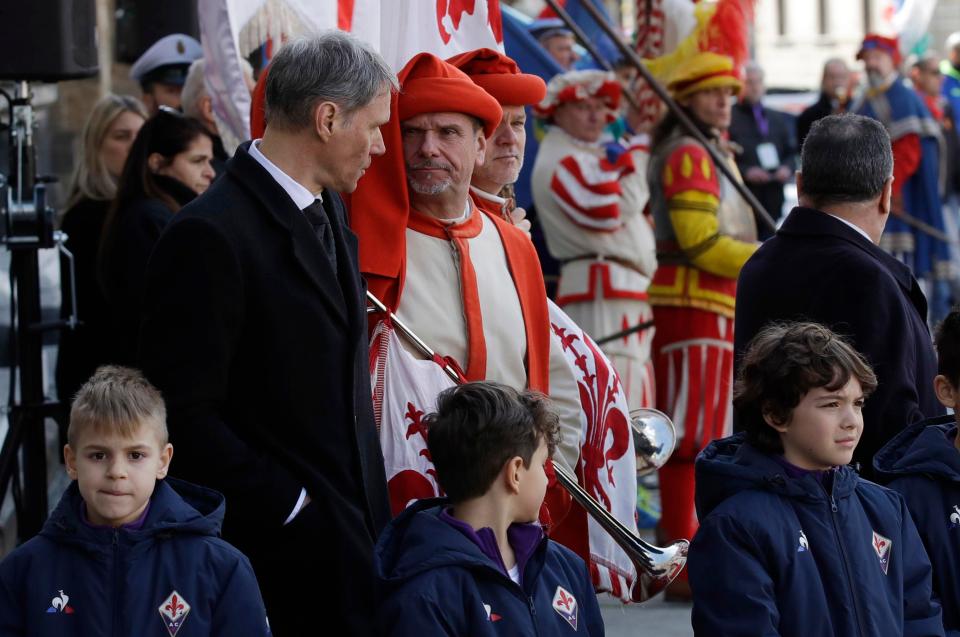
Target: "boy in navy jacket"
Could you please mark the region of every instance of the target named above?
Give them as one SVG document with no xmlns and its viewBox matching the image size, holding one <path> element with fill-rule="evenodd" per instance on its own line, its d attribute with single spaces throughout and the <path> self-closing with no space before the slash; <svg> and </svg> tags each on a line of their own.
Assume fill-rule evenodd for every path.
<svg viewBox="0 0 960 637">
<path fill-rule="evenodd" d="M 162 397 L 137 370 L 103 366 L 79 391 L 73 403 L 64 455 L 68 472 L 73 481 L 38 536 L 25 543 L 0 562 L 0 636 L 53 637 L 103 635 L 183 637 L 242 635 L 256 637 L 270 634 L 259 589 L 247 558 L 218 537 L 224 510 L 223 497 L 217 492 L 172 479 L 165 480 L 173 449 L 167 441 L 166 414 Z"/>
<path fill-rule="evenodd" d="M 419 637 L 443 635 L 461 637 L 503 635 L 520 636 L 604 635 L 604 627 L 585 563 L 568 549 L 547 539 L 536 519 L 548 485 L 544 467 L 558 440 L 558 420 L 544 396 L 482 381 L 448 389 L 439 395 L 437 413 L 427 416 L 428 448 L 440 484 L 449 498 L 417 501 L 389 524 L 376 546 L 375 559 L 381 599 L 377 622 L 383 635 Z"/>
<path fill-rule="evenodd" d="M 938 374 L 934 380 L 935 393 L 942 404 L 954 410 L 954 414 L 917 423 L 905 429 L 880 450 L 873 461 L 879 478 L 890 481 L 888 486 L 903 495 L 933 565 L 933 589 L 943 608 L 945 632 L 949 636 L 960 637 L 960 439 L 957 434 L 960 409 L 960 311 L 954 309 L 944 321 L 937 332 Z"/>
<path fill-rule="evenodd" d="M 790 323 L 768 326 L 752 340 L 743 358 L 733 400 L 746 431 L 710 444 L 696 460 L 696 506 L 702 524 L 691 545 L 688 566 L 693 598 L 692 624 L 697 635 L 829 637 L 943 636 L 941 609 L 931 598 L 931 565 L 901 495 L 864 480 L 848 465 L 863 428 L 862 406 L 866 397 L 876 386 L 876 377 L 863 358 L 839 337 L 817 323 Z"/>
</svg>

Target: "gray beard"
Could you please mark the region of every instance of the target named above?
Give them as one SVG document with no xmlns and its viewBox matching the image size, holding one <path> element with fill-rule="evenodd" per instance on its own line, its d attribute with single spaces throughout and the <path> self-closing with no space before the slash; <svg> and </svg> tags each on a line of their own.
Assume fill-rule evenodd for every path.
<svg viewBox="0 0 960 637">
<path fill-rule="evenodd" d="M 885 83 L 887 78 L 881 74 L 877 72 L 867 72 L 867 80 L 869 85 L 873 88 L 877 88 L 883 86 Z"/>
<path fill-rule="evenodd" d="M 447 181 L 426 185 L 408 179 L 408 184 L 412 190 L 418 194 L 432 196 L 440 194 L 446 190 L 452 185 L 450 181 Z"/>
</svg>

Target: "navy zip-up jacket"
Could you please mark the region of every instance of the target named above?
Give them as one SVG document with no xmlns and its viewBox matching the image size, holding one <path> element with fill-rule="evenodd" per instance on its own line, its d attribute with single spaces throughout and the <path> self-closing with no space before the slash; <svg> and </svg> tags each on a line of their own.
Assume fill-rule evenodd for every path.
<svg viewBox="0 0 960 637">
<path fill-rule="evenodd" d="M 25 543 L 0 562 L 0 635 L 7 637 L 131 637 L 269 636 L 261 595 L 249 561 L 242 553 L 218 537 L 225 507 L 222 494 L 169 477 L 157 483 L 144 524 L 139 530 L 94 528 L 81 522 L 81 497 L 76 483 L 71 483 L 39 535 Z"/>
<path fill-rule="evenodd" d="M 904 430 L 894 438 L 875 456 L 874 465 L 880 477 L 891 482 L 887 486 L 903 495 L 933 565 L 933 588 L 943 607 L 944 625 L 948 637 L 960 637 L 960 451 L 954 445 L 958 430 L 953 415 L 918 422 Z"/>
<path fill-rule="evenodd" d="M 692 624 L 696 635 L 759 637 L 919 637 L 944 635 L 940 607 L 931 600 L 931 566 L 901 495 L 860 478 L 851 467 L 840 467 L 822 484 L 814 472 L 796 480 L 787 477 L 780 463 L 746 443 L 743 433 L 712 442 L 696 459 L 696 504 L 701 526 L 691 544 L 687 566 L 693 594 Z"/>
<path fill-rule="evenodd" d="M 388 525 L 377 544 L 375 558 L 379 589 L 378 624 L 381 634 L 393 637 L 482 637 L 498 635 L 514 637 L 561 637 L 565 635 L 602 636 L 604 631 L 598 603 L 584 562 L 570 550 L 543 537 L 527 563 L 522 575 L 522 586 L 516 584 L 469 538 L 439 517 L 444 506 L 450 506 L 446 499 L 429 499 L 412 504 Z"/>
</svg>

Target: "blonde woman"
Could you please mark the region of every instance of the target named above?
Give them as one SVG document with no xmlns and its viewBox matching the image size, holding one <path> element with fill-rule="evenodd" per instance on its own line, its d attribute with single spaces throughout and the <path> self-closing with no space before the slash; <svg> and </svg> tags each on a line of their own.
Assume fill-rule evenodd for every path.
<svg viewBox="0 0 960 637">
<path fill-rule="evenodd" d="M 117 191 L 117 185 L 132 144 L 147 116 L 144 106 L 135 97 L 110 94 L 100 100 L 94 107 L 84 127 L 79 143 L 76 166 L 71 181 L 67 210 L 62 219 L 62 228 L 68 235 L 67 247 L 76 255 L 77 304 L 82 326 L 62 334 L 57 369 L 57 384 L 60 397 L 68 401 L 100 364 L 105 362 L 103 345 L 107 336 L 107 307 L 98 282 L 96 267 L 103 224 Z"/>
</svg>

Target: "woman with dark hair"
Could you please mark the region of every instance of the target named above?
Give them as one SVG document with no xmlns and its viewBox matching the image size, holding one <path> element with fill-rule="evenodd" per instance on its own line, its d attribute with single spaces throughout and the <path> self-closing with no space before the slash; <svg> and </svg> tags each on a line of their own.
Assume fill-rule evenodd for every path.
<svg viewBox="0 0 960 637">
<path fill-rule="evenodd" d="M 165 226 L 182 207 L 206 190 L 215 175 L 212 166 L 212 138 L 199 122 L 170 109 L 162 109 L 142 127 L 132 147 L 121 177 L 116 200 L 105 222 L 101 247 L 99 269 L 100 282 L 111 312 L 111 321 L 114 327 L 110 349 L 110 363 L 130 365 L 135 363 L 140 310 L 145 271 L 151 251 Z"/>
<path fill-rule="evenodd" d="M 142 104 L 135 97 L 110 94 L 101 99 L 92 109 L 79 140 L 77 161 L 71 181 L 67 209 L 60 225 L 67 236 L 66 246 L 74 256 L 77 310 L 81 324 L 72 330 L 64 330 L 61 336 L 56 373 L 58 395 L 68 401 L 98 367 L 106 362 L 104 347 L 109 337 L 109 311 L 98 282 L 97 261 L 104 222 L 117 193 L 117 184 L 135 138 L 148 116 Z M 60 316 L 67 318 L 72 309 L 64 305 Z"/>
</svg>

